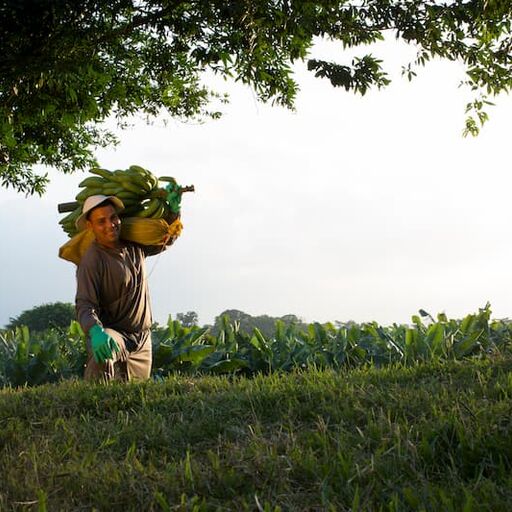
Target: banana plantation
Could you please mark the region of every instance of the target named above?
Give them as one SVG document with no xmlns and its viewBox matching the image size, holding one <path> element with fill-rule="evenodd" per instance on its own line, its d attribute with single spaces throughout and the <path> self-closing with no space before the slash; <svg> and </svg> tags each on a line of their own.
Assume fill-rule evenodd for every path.
<svg viewBox="0 0 512 512">
<path fill-rule="evenodd" d="M 491 309 L 488 303 L 484 308 L 461 319 L 449 319 L 443 312 L 435 318 L 423 310 L 412 318 L 411 324 L 382 326 L 374 322 L 369 323 L 340 325 L 313 323 L 306 326 L 276 321 L 274 334 L 266 335 L 256 328 L 249 332 L 242 331 L 238 322 L 224 315 L 220 331 L 214 336 L 208 327 L 186 326 L 170 317 L 166 326 L 156 326 L 152 334 L 153 350 L 152 378 L 158 381 L 170 375 L 238 374 L 250 377 L 260 374 L 299 371 L 307 369 L 345 369 L 368 366 L 404 365 L 408 366 L 423 362 L 456 360 L 466 358 L 486 358 L 511 352 L 512 324 L 507 320 L 491 319 Z M 68 379 L 81 379 L 86 359 L 85 336 L 78 323 L 73 321 L 67 330 L 52 329 L 39 333 L 32 333 L 24 326 L 0 332 L 0 387 L 31 386 Z"/>
</svg>

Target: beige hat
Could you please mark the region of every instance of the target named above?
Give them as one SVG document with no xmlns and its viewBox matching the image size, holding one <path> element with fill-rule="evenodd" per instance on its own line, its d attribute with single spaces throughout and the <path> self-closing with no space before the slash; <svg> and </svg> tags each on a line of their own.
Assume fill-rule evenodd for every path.
<svg viewBox="0 0 512 512">
<path fill-rule="evenodd" d="M 124 209 L 124 205 L 122 201 L 118 198 L 114 196 L 96 195 L 92 195 L 85 200 L 82 211 L 81 215 L 77 219 L 75 223 L 76 227 L 80 231 L 86 228 L 87 214 L 93 209 L 98 206 L 102 203 L 106 201 L 111 201 L 114 205 L 118 212 Z"/>
</svg>

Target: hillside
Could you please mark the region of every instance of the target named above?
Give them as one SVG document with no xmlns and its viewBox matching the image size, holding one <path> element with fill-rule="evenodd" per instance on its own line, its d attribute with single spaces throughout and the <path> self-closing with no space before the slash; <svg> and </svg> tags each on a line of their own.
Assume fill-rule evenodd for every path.
<svg viewBox="0 0 512 512">
<path fill-rule="evenodd" d="M 361 368 L 343 372 L 312 370 L 247 378 L 171 376 L 162 382 L 104 386 L 75 381 L 0 392 L 0 510 L 139 510 L 455 510 L 512 510 L 512 361 L 507 357 L 492 358 L 415 365 L 411 367 Z"/>
</svg>

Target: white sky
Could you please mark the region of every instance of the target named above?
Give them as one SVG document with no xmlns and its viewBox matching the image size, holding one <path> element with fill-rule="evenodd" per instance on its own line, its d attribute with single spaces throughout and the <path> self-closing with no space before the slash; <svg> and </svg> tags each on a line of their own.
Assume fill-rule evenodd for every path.
<svg viewBox="0 0 512 512">
<path fill-rule="evenodd" d="M 157 175 L 174 175 L 181 185 L 195 184 L 196 193 L 184 196 L 182 204 L 183 235 L 168 252 L 148 260 L 154 318 L 164 324 L 168 315 L 191 310 L 198 312 L 201 323 L 211 323 L 223 310 L 237 308 L 253 315 L 266 314 L 277 316 L 293 313 L 307 321 L 375 321 L 385 324 L 408 322 L 420 307 L 434 314 L 442 311 L 458 319 L 490 302 L 495 319 L 512 316 L 512 258 L 510 196 L 512 182 L 508 151 L 512 101 L 507 95 L 496 99 L 496 107 L 488 109 L 491 119 L 478 138 L 463 138 L 464 109 L 470 95 L 457 87 L 463 75 L 457 63 L 431 62 L 411 84 L 399 76 L 401 67 L 413 53 L 389 42 L 376 48 L 374 54 L 383 58 L 394 82 L 385 91 L 371 91 L 363 98 L 336 88 L 299 68 L 300 89 L 295 112 L 258 103 L 250 89 L 225 84 L 232 94 L 223 119 L 202 124 L 156 123 L 150 127 L 141 122 L 121 134 L 121 146 L 97 153 L 102 166 L 111 170 L 139 163 Z M 8 190 L 0 189 L 0 217 L 3 245 L 0 255 L 0 326 L 30 307 L 57 301 L 74 302 L 75 266 L 57 257 L 58 247 L 68 240 L 58 224 L 57 203 L 72 201 L 85 174 L 63 175 L 50 170 L 51 183 L 45 196 L 28 198 Z M 318 51 L 333 52 L 327 45 Z"/>
</svg>

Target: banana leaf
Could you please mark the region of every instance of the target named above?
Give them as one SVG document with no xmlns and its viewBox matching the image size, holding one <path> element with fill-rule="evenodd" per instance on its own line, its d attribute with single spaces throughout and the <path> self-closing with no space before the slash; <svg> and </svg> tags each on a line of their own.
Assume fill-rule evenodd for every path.
<svg viewBox="0 0 512 512">
<path fill-rule="evenodd" d="M 481 347 L 479 340 L 483 333 L 483 331 L 475 331 L 470 333 L 467 337 L 462 340 L 458 342 L 454 343 L 453 348 L 454 353 L 456 357 L 463 357 L 471 354 L 477 351 Z"/>
<path fill-rule="evenodd" d="M 215 350 L 215 347 L 211 345 L 193 345 L 182 348 L 178 351 L 175 351 L 174 356 L 175 356 L 173 362 L 190 362 L 196 365 L 200 364 L 203 360 Z"/>
<path fill-rule="evenodd" d="M 233 358 L 229 359 L 225 359 L 217 362 L 204 369 L 216 374 L 227 373 L 232 373 L 241 369 L 248 368 L 249 364 L 245 360 L 237 358 Z"/>
</svg>

